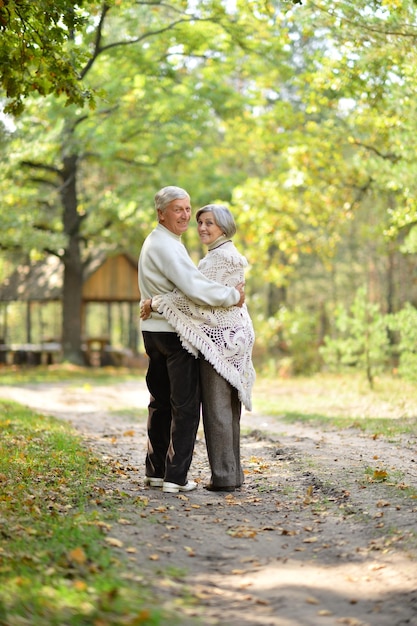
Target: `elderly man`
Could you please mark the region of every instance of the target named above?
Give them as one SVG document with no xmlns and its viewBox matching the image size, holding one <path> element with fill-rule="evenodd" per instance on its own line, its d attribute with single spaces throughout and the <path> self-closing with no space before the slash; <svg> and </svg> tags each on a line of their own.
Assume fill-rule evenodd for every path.
<svg viewBox="0 0 417 626">
<path fill-rule="evenodd" d="M 146 381 L 150 394 L 150 402 L 148 408 L 148 448 L 146 458 L 146 484 L 152 487 L 161 487 L 164 492 L 170 493 L 187 492 L 196 488 L 196 482 L 186 479 L 191 463 L 200 415 L 200 394 L 198 360 L 185 349 L 173 328 L 158 312 L 152 312 L 151 316 L 141 323 L 144 346 L 149 359 Z M 142 300 L 178 289 L 198 304 L 223 307 L 242 306 L 244 299 L 243 285 L 239 285 L 237 289 L 225 286 L 210 280 L 201 274 L 193 263 L 181 241 L 181 235 L 187 230 L 191 216 L 190 195 L 183 189 L 173 186 L 166 186 L 155 195 L 155 207 L 157 212 L 158 224 L 145 240 L 139 258 L 139 288 Z"/>
</svg>

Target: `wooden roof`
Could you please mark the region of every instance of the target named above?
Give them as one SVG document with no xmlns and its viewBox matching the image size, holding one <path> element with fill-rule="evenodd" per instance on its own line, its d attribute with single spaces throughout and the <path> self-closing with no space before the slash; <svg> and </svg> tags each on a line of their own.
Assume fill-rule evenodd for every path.
<svg viewBox="0 0 417 626">
<path fill-rule="evenodd" d="M 84 272 L 83 295 L 83 302 L 137 302 L 139 298 L 137 262 L 130 255 L 122 253 L 111 257 L 100 253 L 93 258 L 87 265 Z M 59 301 L 62 297 L 63 271 L 63 264 L 57 257 L 50 255 L 45 260 L 34 263 L 18 266 L 14 272 L 0 284 L 0 301 L 6 302 L 17 301 Z"/>
</svg>

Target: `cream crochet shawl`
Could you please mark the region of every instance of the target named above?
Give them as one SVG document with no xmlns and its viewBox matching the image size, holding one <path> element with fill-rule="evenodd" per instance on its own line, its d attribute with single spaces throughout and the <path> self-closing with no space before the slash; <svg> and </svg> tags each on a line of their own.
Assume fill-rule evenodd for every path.
<svg viewBox="0 0 417 626">
<path fill-rule="evenodd" d="M 181 292 L 175 291 L 152 298 L 152 306 L 167 319 L 179 336 L 184 347 L 197 358 L 199 351 L 221 376 L 237 389 L 240 400 L 249 411 L 252 407 L 252 389 L 255 379 L 255 372 L 252 362 L 252 350 L 255 338 L 252 322 L 245 303 L 242 307 L 235 306 L 227 308 L 203 306 L 195 304 Z M 224 285 L 235 286 L 244 280 L 244 270 L 247 265 L 247 260 L 237 250 L 232 242 L 223 238 L 215 241 L 214 246 L 200 262 L 198 268 L 208 278 Z"/>
</svg>

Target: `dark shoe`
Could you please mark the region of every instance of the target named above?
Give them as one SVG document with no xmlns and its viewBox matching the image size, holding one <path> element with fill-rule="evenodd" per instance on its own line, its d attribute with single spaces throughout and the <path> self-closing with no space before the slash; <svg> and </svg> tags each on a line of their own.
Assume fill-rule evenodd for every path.
<svg viewBox="0 0 417 626">
<path fill-rule="evenodd" d="M 218 486 L 214 485 L 211 483 L 208 484 L 204 486 L 204 488 L 209 491 L 231 492 L 234 492 L 236 488 L 235 486 Z"/>
<path fill-rule="evenodd" d="M 158 488 L 163 486 L 164 479 L 163 478 L 151 477 L 145 476 L 144 482 L 145 486 L 148 486 L 154 488 Z"/>
</svg>

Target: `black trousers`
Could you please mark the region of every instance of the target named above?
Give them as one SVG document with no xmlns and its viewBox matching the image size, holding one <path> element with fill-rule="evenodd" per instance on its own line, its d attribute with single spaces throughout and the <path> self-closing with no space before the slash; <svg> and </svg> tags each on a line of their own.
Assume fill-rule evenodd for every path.
<svg viewBox="0 0 417 626">
<path fill-rule="evenodd" d="M 150 395 L 150 402 L 148 408 L 148 446 L 146 460 L 146 476 L 164 478 L 165 481 L 184 485 L 187 481 L 187 474 L 191 464 L 200 416 L 200 399 L 199 366 L 198 360 L 184 349 L 176 333 L 143 331 L 144 346 L 149 359 L 146 381 Z"/>
</svg>

